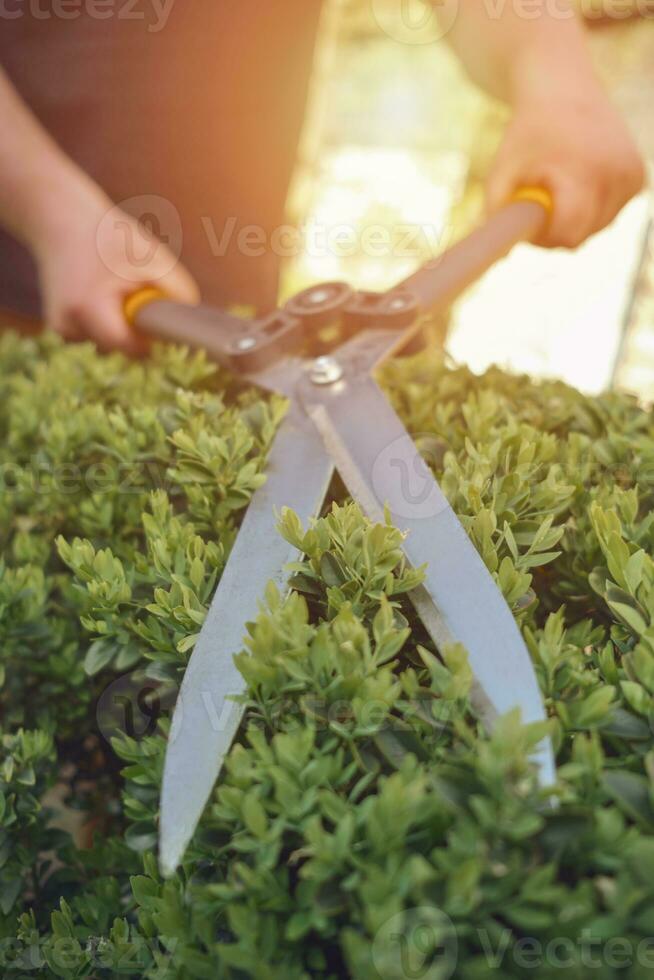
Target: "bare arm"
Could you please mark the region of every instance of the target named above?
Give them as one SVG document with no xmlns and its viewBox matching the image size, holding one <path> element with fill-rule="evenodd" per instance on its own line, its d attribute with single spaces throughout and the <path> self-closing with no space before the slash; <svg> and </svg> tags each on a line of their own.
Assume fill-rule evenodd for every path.
<svg viewBox="0 0 654 980">
<path fill-rule="evenodd" d="M 178 299 L 193 302 L 198 293 L 190 277 L 163 245 L 155 240 L 143 226 L 114 206 L 101 189 L 63 153 L 20 98 L 4 72 L 0 69 L 0 183 L 0 223 L 30 249 L 38 265 L 47 325 L 68 337 L 90 336 L 103 346 L 134 349 L 135 343 L 124 322 L 121 305 L 125 295 L 144 283 L 155 282 Z M 132 257 L 135 253 L 149 257 L 135 266 Z"/>
<path fill-rule="evenodd" d="M 488 181 L 489 206 L 496 209 L 520 184 L 541 184 L 551 189 L 556 210 L 542 244 L 574 247 L 610 222 L 629 199 L 643 188 L 644 164 L 624 122 L 610 102 L 593 69 L 583 29 L 568 0 L 558 0 L 555 5 L 545 0 L 442 0 L 443 22 L 452 24 L 447 36 L 474 82 L 508 103 L 514 113 Z"/>
<path fill-rule="evenodd" d="M 21 100 L 4 72 L 0 68 L 0 123 L 5 137 L 0 144 L 0 216 L 4 225 L 16 237 L 31 248 L 37 240 L 50 216 L 49 201 L 62 193 L 66 195 L 74 188 L 81 191 L 84 184 L 89 184 L 59 149 Z"/>
</svg>

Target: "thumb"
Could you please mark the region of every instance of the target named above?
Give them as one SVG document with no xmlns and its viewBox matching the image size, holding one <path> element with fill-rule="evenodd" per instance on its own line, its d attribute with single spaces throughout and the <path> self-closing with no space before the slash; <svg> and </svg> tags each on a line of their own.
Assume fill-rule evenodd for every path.
<svg viewBox="0 0 654 980">
<path fill-rule="evenodd" d="M 504 206 L 509 201 L 521 182 L 518 171 L 500 154 L 493 165 L 486 181 L 485 196 L 487 213 L 492 214 Z"/>
<path fill-rule="evenodd" d="M 196 305 L 200 300 L 200 291 L 196 282 L 189 272 L 181 263 L 177 263 L 172 269 L 156 281 L 155 285 L 168 295 L 174 300 L 192 305 Z"/>
</svg>

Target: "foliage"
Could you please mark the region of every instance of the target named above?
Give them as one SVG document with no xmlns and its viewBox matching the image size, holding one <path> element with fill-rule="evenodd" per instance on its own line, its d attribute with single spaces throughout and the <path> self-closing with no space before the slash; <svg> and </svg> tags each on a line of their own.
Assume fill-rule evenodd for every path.
<svg viewBox="0 0 654 980">
<path fill-rule="evenodd" d="M 0 520 L 1 744 L 0 775 L 0 961 L 6 978 L 306 978 L 503 977 L 646 978 L 654 965 L 654 509 L 654 421 L 632 399 L 616 394 L 590 399 L 560 384 L 536 384 L 492 370 L 481 379 L 425 354 L 388 365 L 382 381 L 520 622 L 538 674 L 559 761 L 558 806 L 550 806 L 536 786 L 527 757 L 544 732 L 508 715 L 490 737 L 480 729 L 469 703 L 471 676 L 463 649 L 434 650 L 411 609 L 407 594 L 421 577 L 403 563 L 399 531 L 366 523 L 355 504 L 339 499 L 308 529 L 288 510 L 280 515 L 280 532 L 305 555 L 290 569 L 292 590 L 286 597 L 271 588 L 236 660 L 248 686 L 245 721 L 179 875 L 162 882 L 154 859 L 160 781 L 170 707 L 250 495 L 264 480 L 265 458 L 285 405 L 242 388 L 199 356 L 162 346 L 146 363 L 127 363 L 119 354 L 101 358 L 87 345 L 65 347 L 52 337 L 27 341 L 7 332 L 0 342 Z"/>
</svg>

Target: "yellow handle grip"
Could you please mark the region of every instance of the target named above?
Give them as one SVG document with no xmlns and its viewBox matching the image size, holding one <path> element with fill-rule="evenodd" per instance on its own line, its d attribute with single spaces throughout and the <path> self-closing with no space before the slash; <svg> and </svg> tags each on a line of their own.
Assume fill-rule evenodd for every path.
<svg viewBox="0 0 654 980">
<path fill-rule="evenodd" d="M 511 201 L 515 202 L 522 201 L 529 201 L 540 204 L 551 218 L 554 211 L 554 201 L 553 196 L 550 191 L 543 187 L 527 185 L 517 189 L 511 197 Z"/>
<path fill-rule="evenodd" d="M 141 309 L 152 302 L 168 299 L 167 294 L 162 290 L 153 286 L 147 286 L 141 288 L 130 294 L 124 300 L 123 305 L 123 309 L 126 321 L 131 327 L 135 326 L 136 318 Z"/>
</svg>

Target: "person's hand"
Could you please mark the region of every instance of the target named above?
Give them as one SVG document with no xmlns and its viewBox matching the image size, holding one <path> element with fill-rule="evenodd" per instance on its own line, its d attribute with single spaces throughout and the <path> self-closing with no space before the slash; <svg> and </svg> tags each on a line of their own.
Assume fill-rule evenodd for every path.
<svg viewBox="0 0 654 980">
<path fill-rule="evenodd" d="M 487 197 L 490 210 L 496 210 L 508 201 L 519 187 L 529 185 L 543 186 L 553 194 L 554 213 L 538 245 L 573 248 L 610 223 L 626 203 L 643 188 L 645 176 L 643 161 L 621 117 L 595 80 L 574 78 L 566 85 L 564 79 L 554 80 L 551 75 L 535 86 L 518 86 L 513 118 L 506 133 L 487 183 Z"/>
<path fill-rule="evenodd" d="M 132 217 L 116 207 L 96 188 L 85 183 L 75 188 L 65 201 L 53 201 L 51 213 L 44 218 L 34 250 L 39 270 L 46 326 L 70 340 L 92 338 L 102 349 L 120 349 L 133 353 L 143 351 L 144 343 L 126 324 L 123 312 L 124 297 L 145 285 L 155 285 L 176 301 L 192 303 L 198 302 L 198 290 L 192 278 L 171 253 L 169 249 Z"/>
</svg>

